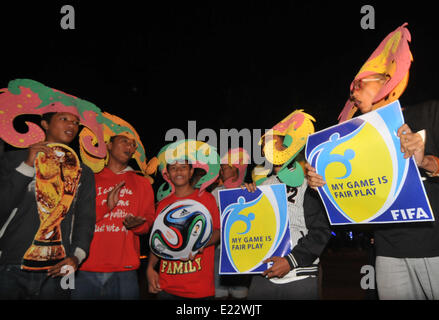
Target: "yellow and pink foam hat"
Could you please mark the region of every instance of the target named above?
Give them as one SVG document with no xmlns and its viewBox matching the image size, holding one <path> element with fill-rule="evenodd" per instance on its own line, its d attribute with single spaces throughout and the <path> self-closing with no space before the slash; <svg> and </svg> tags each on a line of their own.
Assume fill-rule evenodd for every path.
<svg viewBox="0 0 439 320">
<path fill-rule="evenodd" d="M 94 133 L 98 144 L 93 144 L 90 137 L 85 137 L 80 142 L 85 150 L 90 154 L 97 158 L 104 158 L 106 154 L 106 149 L 103 138 L 102 125 L 101 110 L 92 103 L 81 99 L 58 90 L 50 88 L 36 81 L 28 79 L 17 79 L 9 82 L 8 87 L 0 90 L 0 138 L 10 145 L 19 148 L 26 148 L 45 139 L 45 133 L 37 124 L 27 121 L 28 131 L 24 133 L 17 132 L 14 127 L 13 122 L 15 118 L 21 115 L 41 115 L 52 112 L 67 112 L 75 115 L 80 119 L 80 123 Z"/>
<path fill-rule="evenodd" d="M 289 115 L 277 124 L 264 135 L 258 143 L 263 146 L 263 150 L 265 158 L 274 165 L 283 165 L 277 175 L 280 180 L 289 186 L 296 187 L 301 185 L 304 180 L 304 173 L 302 167 L 297 161 L 293 162 L 297 155 L 304 147 L 306 143 L 308 135 L 314 133 L 314 126 L 313 124 L 316 120 L 310 115 L 300 110 L 296 110 Z M 257 185 L 261 183 L 265 180 L 264 175 L 269 171 L 256 167 L 252 175 Z M 276 147 L 276 141 L 279 139 L 278 136 L 283 136 L 282 151 Z"/>
<path fill-rule="evenodd" d="M 244 148 L 235 148 L 229 150 L 221 159 L 221 164 L 226 164 L 232 167 L 236 167 L 238 171 L 238 177 L 232 177 L 224 181 L 223 180 L 223 185 L 227 188 L 236 188 L 242 185 L 244 181 L 247 171 L 247 167 L 250 161 L 250 156 Z"/>
<path fill-rule="evenodd" d="M 121 135 L 132 139 L 136 142 L 137 148 L 133 156 L 137 163 L 142 174 L 152 183 L 154 182 L 153 178 L 150 176 L 156 172 L 158 164 L 158 159 L 154 157 L 147 162 L 146 152 L 141 140 L 137 132 L 132 125 L 131 125 L 126 121 L 114 115 L 104 112 L 102 114 L 102 119 L 103 137 L 105 144 L 110 141 L 111 137 Z M 89 153 L 87 149 L 80 143 L 80 150 L 82 161 L 86 164 L 96 173 L 101 171 L 104 167 L 108 159 L 108 154 L 105 159 L 98 158 Z M 89 140 L 91 139 L 93 143 L 97 143 L 99 141 L 92 131 L 85 127 L 81 131 L 79 135 L 80 141 Z"/>
<path fill-rule="evenodd" d="M 373 102 L 373 108 L 374 110 L 390 103 L 398 99 L 402 94 L 406 88 L 409 76 L 409 71 L 413 58 L 409 46 L 411 39 L 410 33 L 406 27 L 408 23 L 405 23 L 392 32 L 384 39 L 362 67 L 354 79 L 350 86 L 351 93 L 353 91 L 355 82 L 368 76 L 376 74 L 382 74 L 391 78 L 385 84 L 375 98 Z M 357 110 L 352 101 L 348 100 L 339 116 L 339 123 L 351 119 Z"/>
</svg>

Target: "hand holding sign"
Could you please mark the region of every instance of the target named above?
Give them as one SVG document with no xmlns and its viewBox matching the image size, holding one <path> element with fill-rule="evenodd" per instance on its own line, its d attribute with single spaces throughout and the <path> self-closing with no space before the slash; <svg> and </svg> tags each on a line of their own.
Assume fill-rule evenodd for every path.
<svg viewBox="0 0 439 320">
<path fill-rule="evenodd" d="M 419 164 L 423 162 L 424 156 L 424 144 L 420 135 L 412 133 L 408 125 L 404 124 L 400 105 L 397 101 L 389 105 L 309 136 L 306 148 L 306 157 L 309 163 L 306 167 L 308 181 L 311 187 L 317 187 L 326 209 L 332 225 L 357 223 L 384 223 L 422 221 L 434 221 L 431 210 L 415 161 Z"/>
<path fill-rule="evenodd" d="M 288 262 L 286 258 L 274 256 L 268 259 L 264 260 L 264 263 L 267 263 L 268 265 L 272 264 L 272 266 L 268 269 L 263 272 L 262 275 L 269 279 L 272 278 L 276 277 L 281 278 L 285 276 L 291 270 Z"/>
<path fill-rule="evenodd" d="M 319 187 L 323 187 L 326 183 L 322 176 L 318 174 L 317 175 L 316 169 L 313 167 L 308 163 L 305 164 L 306 175 L 307 181 L 309 186 L 315 190 Z"/>
<path fill-rule="evenodd" d="M 424 153 L 425 145 L 423 139 L 419 133 L 412 133 L 411 129 L 407 124 L 403 124 L 397 131 L 397 135 L 400 139 L 401 147 L 401 152 L 404 153 L 404 158 L 406 159 L 414 155 L 416 163 L 418 166 L 421 164 L 424 157 Z"/>
</svg>

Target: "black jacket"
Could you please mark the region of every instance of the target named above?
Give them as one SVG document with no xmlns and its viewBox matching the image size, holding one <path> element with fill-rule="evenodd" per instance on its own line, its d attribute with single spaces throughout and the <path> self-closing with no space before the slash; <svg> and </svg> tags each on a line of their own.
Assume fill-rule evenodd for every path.
<svg viewBox="0 0 439 320">
<path fill-rule="evenodd" d="M 319 258 L 328 243 L 331 233 L 327 217 L 322 203 L 317 193 L 313 190 L 308 188 L 306 180 L 301 186 L 296 188 L 291 187 L 287 187 L 288 210 L 290 229 L 290 234 L 293 246 L 291 252 L 285 256 L 289 264 L 292 271 L 287 277 L 292 280 L 300 276 L 313 276 L 318 275 L 318 268 Z M 276 176 L 272 175 L 262 185 L 278 183 L 281 183 Z"/>
<path fill-rule="evenodd" d="M 0 264 L 14 264 L 18 265 L 22 263 L 23 255 L 32 243 L 40 224 L 35 195 L 35 177 L 29 177 L 16 170 L 27 157 L 28 150 L 24 149 L 5 153 L 1 156 L 0 164 Z M 61 230 L 62 242 L 68 256 L 73 256 L 79 247 L 88 256 L 90 243 L 93 237 L 96 216 L 95 209 L 95 190 L 94 175 L 91 169 L 85 165 L 81 164 L 82 171 L 78 189 L 69 210 L 61 223 Z"/>
<path fill-rule="evenodd" d="M 399 225 L 392 224 L 384 226 L 378 226 L 375 232 L 376 255 L 383 256 L 401 258 L 413 258 L 432 257 L 439 256 L 439 177 L 429 178 L 422 169 L 420 170 L 421 176 L 425 177 L 424 186 L 435 218 L 435 222 L 422 222 L 410 223 Z M 405 121 L 414 133 L 424 129 L 426 130 L 426 135 L 425 154 L 439 156 L 439 101 L 428 101 L 423 103 L 406 108 L 403 112 Z"/>
</svg>

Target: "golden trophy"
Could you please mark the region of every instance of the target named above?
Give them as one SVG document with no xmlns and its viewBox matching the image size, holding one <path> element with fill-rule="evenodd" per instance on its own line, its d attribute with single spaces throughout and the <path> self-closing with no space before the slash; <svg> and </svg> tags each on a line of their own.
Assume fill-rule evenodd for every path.
<svg viewBox="0 0 439 320">
<path fill-rule="evenodd" d="M 39 228 L 34 238 L 33 242 L 24 255 L 21 268 L 25 270 L 41 271 L 47 269 L 61 261 L 66 257 L 66 253 L 62 241 L 61 229 L 60 225 L 64 217 L 68 211 L 75 195 L 81 174 L 81 170 L 79 159 L 75 152 L 69 147 L 63 144 L 55 143 L 51 143 L 47 145 L 53 150 L 49 155 L 41 152 L 37 155 L 35 162 L 36 178 L 35 188 L 37 205 L 40 222 Z"/>
</svg>

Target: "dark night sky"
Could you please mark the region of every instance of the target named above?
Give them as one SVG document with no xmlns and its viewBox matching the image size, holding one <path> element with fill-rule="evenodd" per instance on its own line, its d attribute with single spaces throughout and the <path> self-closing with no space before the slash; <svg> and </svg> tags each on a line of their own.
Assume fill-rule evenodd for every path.
<svg viewBox="0 0 439 320">
<path fill-rule="evenodd" d="M 94 103 L 103 110 L 120 116 L 132 124 L 140 134 L 149 158 L 163 146 L 166 131 L 171 128 L 182 128 L 186 133 L 188 120 L 197 120 L 197 129 L 244 128 L 270 128 L 295 109 L 302 108 L 317 119 L 316 128 L 321 129 L 334 124 L 347 98 L 349 84 L 362 65 L 385 36 L 403 23 L 408 21 L 412 39 L 411 47 L 414 58 L 409 85 L 401 100 L 404 105 L 439 97 L 438 31 L 436 13 L 430 2 L 413 1 L 411 5 L 394 1 L 390 4 L 355 1 L 346 4 L 335 1 L 240 1 L 231 2 L 151 1 L 143 2 L 118 2 L 70 1 L 75 9 L 75 30 L 62 30 L 60 26 L 62 3 L 18 3 L 1 7 L 0 24 L 2 32 L 0 86 L 6 87 L 9 80 L 17 78 L 30 78 Z M 360 27 L 361 7 L 369 3 L 375 7 L 375 30 L 364 30 Z"/>
</svg>

